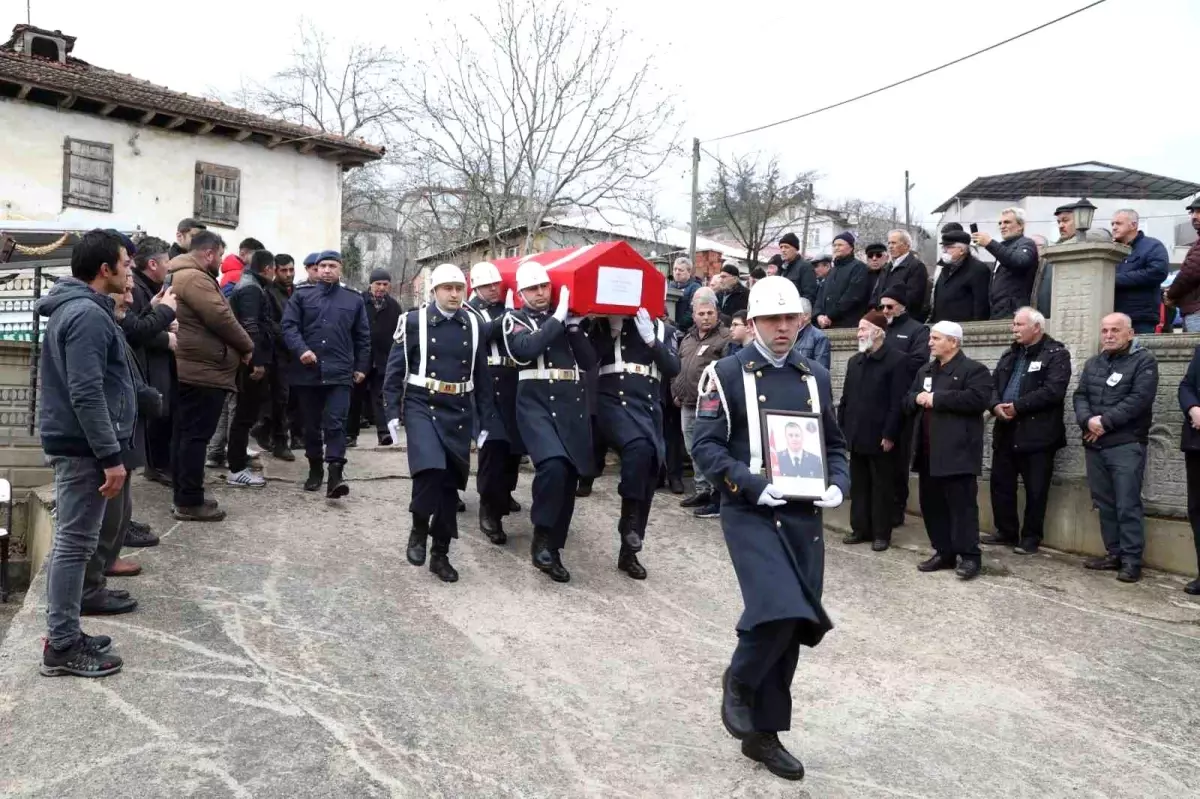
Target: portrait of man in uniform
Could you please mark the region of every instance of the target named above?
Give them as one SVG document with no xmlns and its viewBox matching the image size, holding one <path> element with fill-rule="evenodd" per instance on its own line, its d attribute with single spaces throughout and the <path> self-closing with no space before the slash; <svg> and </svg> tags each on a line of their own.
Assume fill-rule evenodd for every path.
<svg viewBox="0 0 1200 799">
<path fill-rule="evenodd" d="M 793 414 L 784 414 L 763 410 L 764 428 L 767 440 L 764 450 L 771 453 L 768 466 L 771 480 L 791 497 L 806 498 L 821 496 L 825 490 L 825 466 L 820 428 L 813 419 Z"/>
</svg>

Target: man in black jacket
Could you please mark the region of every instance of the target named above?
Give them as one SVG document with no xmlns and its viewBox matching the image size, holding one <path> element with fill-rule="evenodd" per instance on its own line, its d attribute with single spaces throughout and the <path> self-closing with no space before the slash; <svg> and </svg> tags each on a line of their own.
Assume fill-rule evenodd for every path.
<svg viewBox="0 0 1200 799">
<path fill-rule="evenodd" d="M 728 326 L 735 312 L 747 310 L 749 291 L 740 281 L 740 270 L 735 264 L 725 263 L 721 271 L 721 290 L 718 295 L 718 309 L 721 322 Z"/>
<path fill-rule="evenodd" d="M 874 299 L 881 291 L 886 278 L 887 248 L 883 243 L 871 243 L 864 248 L 864 254 L 866 258 L 867 270 L 866 284 L 867 282 L 868 310 L 878 309 L 878 302 Z"/>
<path fill-rule="evenodd" d="M 170 448 L 176 376 L 173 351 L 175 347 L 175 312 L 177 301 L 169 287 L 164 289 L 169 247 L 164 240 L 148 236 L 139 243 L 134 263 L 132 303 L 127 312 L 128 323 L 124 324 L 129 341 L 148 384 L 161 394 L 161 415 L 146 422 L 146 449 L 143 475 L 149 480 L 167 485 L 171 484 Z"/>
<path fill-rule="evenodd" d="M 989 290 L 991 274 L 987 266 L 970 253 L 971 235 L 964 232 L 951 230 L 942 234 L 943 265 L 937 278 L 931 299 L 930 323 L 934 324 L 941 321 L 964 322 L 985 320 L 989 319 Z"/>
<path fill-rule="evenodd" d="M 843 232 L 834 238 L 832 247 L 834 255 L 833 268 L 826 280 L 823 306 L 817 318 L 818 326 L 822 328 L 840 327 L 854 329 L 867 309 L 869 298 L 866 265 L 854 257 L 854 236 L 848 232 Z"/>
<path fill-rule="evenodd" d="M 192 238 L 197 233 L 207 229 L 207 225 L 191 218 L 185 218 L 178 223 L 176 233 L 176 242 L 170 246 L 168 252 L 169 258 L 174 258 L 181 254 L 190 251 Z"/>
<path fill-rule="evenodd" d="M 1180 408 L 1184 415 L 1181 439 L 1181 448 L 1184 452 L 1187 483 L 1187 505 L 1189 521 L 1192 528 L 1198 563 L 1200 563 L 1200 347 L 1196 348 L 1184 378 L 1179 385 L 1178 398 Z M 1191 595 L 1200 595 L 1200 577 L 1186 584 L 1184 591 Z"/>
<path fill-rule="evenodd" d="M 876 285 L 870 301 L 871 307 L 878 308 L 886 291 L 900 292 L 902 296 L 895 297 L 908 309 L 908 313 L 920 323 L 926 319 L 926 306 L 928 291 L 928 273 L 926 267 L 912 252 L 912 238 L 906 231 L 897 229 L 889 232 L 887 239 L 887 249 L 890 259 L 884 266 L 885 274 Z"/>
<path fill-rule="evenodd" d="M 295 461 L 295 456 L 289 446 L 289 432 L 298 439 L 303 431 L 297 414 L 289 414 L 290 393 L 287 381 L 287 365 L 291 357 L 282 336 L 282 316 L 293 288 L 295 265 L 293 257 L 285 253 L 276 253 L 275 258 L 275 279 L 266 286 L 272 314 L 273 366 L 267 373 L 269 399 L 265 401 L 260 411 L 260 421 L 252 433 L 262 450 L 270 453 L 276 459 L 291 462 Z"/>
<path fill-rule="evenodd" d="M 1022 209 L 1011 207 L 1001 212 L 999 223 L 1002 241 L 996 241 L 988 234 L 982 232 L 971 234 L 972 243 L 983 246 L 997 260 L 989 297 L 990 307 L 990 320 L 1009 319 L 1017 309 L 1030 303 L 1039 260 L 1036 244 L 1024 235 L 1025 215 Z"/>
<path fill-rule="evenodd" d="M 968 358 L 961 352 L 962 328 L 957 323 L 945 321 L 932 326 L 929 346 L 934 359 L 919 371 L 905 399 L 905 412 L 917 416 L 914 470 L 918 472 L 920 503 L 928 535 L 935 551 L 932 557 L 918 566 L 921 572 L 955 568 L 956 557 L 961 559 L 956 570 L 959 579 L 968 580 L 978 576 L 981 567 L 977 481 L 982 469 L 984 418 L 992 392 L 992 378 L 986 367 Z"/>
<path fill-rule="evenodd" d="M 902 286 L 897 286 L 883 293 L 880 302 L 880 309 L 888 322 L 885 345 L 902 353 L 906 360 L 905 388 L 907 392 L 921 367 L 929 363 L 929 329 L 908 314 L 902 295 L 907 295 Z M 909 495 L 909 482 L 915 422 L 915 417 L 904 416 L 903 430 L 897 443 L 897 455 L 894 459 L 895 471 L 894 481 L 892 527 L 899 527 L 904 523 Z"/>
<path fill-rule="evenodd" d="M 860 322 L 857 333 L 859 352 L 848 361 L 838 412 L 838 422 L 844 433 L 850 454 L 851 494 L 851 534 L 843 539 L 844 544 L 853 544 L 872 541 L 874 551 L 883 551 L 889 548 L 894 518 L 895 460 L 902 448 L 897 446 L 903 427 L 902 400 L 910 384 L 907 357 L 899 350 L 885 346 L 887 319 L 880 311 L 869 311 Z"/>
<path fill-rule="evenodd" d="M 1072 373 L 1070 353 L 1062 344 L 1045 334 L 1045 320 L 1042 314 L 1026 306 L 1015 313 L 1012 325 L 1014 344 L 1000 359 L 994 372 L 991 411 L 995 418 L 990 489 L 996 532 L 983 538 L 982 543 L 1014 546 L 1017 554 L 1036 554 L 1043 537 L 1044 520 L 1057 450 L 1065 446 L 1064 403 Z M 1017 476 L 1024 482 L 1026 499 L 1023 524 L 1019 524 L 1017 513 Z"/>
<path fill-rule="evenodd" d="M 366 379 L 354 386 L 349 413 L 347 446 L 357 446 L 364 406 L 370 408 L 377 431 L 377 441 L 382 446 L 389 446 L 393 443 L 387 427 L 387 419 L 383 404 L 383 383 L 386 373 L 388 360 L 401 315 L 400 304 L 390 295 L 391 275 L 387 270 L 379 268 L 370 273 L 369 288 L 363 295 L 370 329 L 371 343 L 371 361 Z"/>
<path fill-rule="evenodd" d="M 808 299 L 810 303 L 815 303 L 818 288 L 817 279 L 813 265 L 801 256 L 799 238 L 793 233 L 789 232 L 784 234 L 779 241 L 779 246 L 781 253 L 781 262 L 779 266 L 778 274 L 790 280 L 796 284 L 802 298 Z"/>
<path fill-rule="evenodd" d="M 263 404 L 269 400 L 270 382 L 266 372 L 276 367 L 274 355 L 279 320 L 275 316 L 275 306 L 268 294 L 270 284 L 275 278 L 275 257 L 267 250 L 256 250 L 230 296 L 230 305 L 236 318 L 252 339 L 254 347 L 250 362 L 239 365 L 237 377 L 237 395 L 227 441 L 228 486 L 263 488 L 266 484 L 266 478 L 249 470 L 247 448 L 252 428 L 259 417 Z"/>
<path fill-rule="evenodd" d="M 832 267 L 832 257 L 822 254 L 813 260 L 813 267 L 816 280 L 817 292 L 812 311 L 814 319 L 824 314 L 827 280 Z"/>
<path fill-rule="evenodd" d="M 1145 543 L 1144 514 L 1141 496 L 1148 438 L 1158 383 L 1158 365 L 1153 355 L 1137 343 L 1130 318 L 1124 314 L 1109 314 L 1101 322 L 1101 353 L 1086 361 L 1073 397 L 1075 417 L 1083 433 L 1088 480 L 1093 502 L 1099 513 L 1101 531 L 1107 555 L 1085 561 L 1085 567 L 1094 570 L 1117 570 L 1119 581 L 1132 583 L 1140 580 L 1142 557 Z"/>
</svg>

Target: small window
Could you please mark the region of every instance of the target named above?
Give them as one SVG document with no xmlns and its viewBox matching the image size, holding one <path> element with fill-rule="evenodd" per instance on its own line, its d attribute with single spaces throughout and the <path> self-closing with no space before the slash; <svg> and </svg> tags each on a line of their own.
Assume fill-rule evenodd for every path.
<svg viewBox="0 0 1200 799">
<path fill-rule="evenodd" d="M 505 257 L 516 257 L 518 254 L 519 246 L 511 246 L 506 248 L 505 253 Z"/>
<path fill-rule="evenodd" d="M 375 235 L 368 235 L 366 238 L 366 248 L 368 252 L 375 252 L 377 245 L 377 240 Z"/>
<path fill-rule="evenodd" d="M 193 217 L 205 223 L 234 228 L 238 226 L 240 199 L 240 169 L 202 162 L 196 162 L 196 168 Z"/>
<path fill-rule="evenodd" d="M 66 138 L 64 142 L 63 205 L 111 212 L 113 200 L 113 148 L 110 144 Z"/>
</svg>

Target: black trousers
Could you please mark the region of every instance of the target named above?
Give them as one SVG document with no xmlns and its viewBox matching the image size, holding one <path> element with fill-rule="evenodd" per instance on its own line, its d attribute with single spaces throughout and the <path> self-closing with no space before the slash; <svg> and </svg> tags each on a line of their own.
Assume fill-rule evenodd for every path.
<svg viewBox="0 0 1200 799">
<path fill-rule="evenodd" d="M 116 496 L 107 500 L 96 549 L 85 568 L 82 598 L 85 603 L 102 600 L 101 594 L 106 587 L 107 581 L 104 573 L 113 566 L 121 551 L 132 515 L 131 482 L 127 479 L 120 493 Z"/>
<path fill-rule="evenodd" d="M 673 400 L 669 399 L 663 403 L 664 419 L 664 438 L 666 450 L 665 455 L 666 459 L 665 468 L 668 479 L 675 478 L 682 480 L 686 450 L 683 434 L 682 424 L 681 409 L 675 406 Z"/>
<path fill-rule="evenodd" d="M 376 369 L 360 383 L 353 386 L 347 429 L 348 436 L 357 438 L 361 429 L 361 422 L 364 409 L 370 411 L 372 423 L 375 425 L 379 438 L 388 434 L 386 414 L 384 408 L 382 390 L 385 375 Z"/>
<path fill-rule="evenodd" d="M 919 498 L 928 536 L 935 551 L 945 557 L 961 556 L 965 560 L 980 560 L 979 537 L 979 516 L 977 490 L 977 477 L 973 475 L 958 475 L 946 477 L 933 477 L 922 471 L 919 475 Z"/>
<path fill-rule="evenodd" d="M 894 465 L 894 483 L 893 494 L 894 510 L 892 518 L 892 527 L 898 527 L 904 523 L 906 516 L 906 510 L 909 497 L 909 485 L 913 455 L 914 428 L 916 417 L 907 417 L 900 438 L 892 452 L 895 456 Z"/>
<path fill-rule="evenodd" d="M 323 449 L 325 462 L 344 464 L 346 447 L 346 419 L 350 403 L 351 385 L 323 385 L 319 386 L 293 386 L 304 421 L 304 435 L 306 456 L 309 461 L 321 460 Z"/>
<path fill-rule="evenodd" d="M 173 415 L 149 419 L 146 423 L 145 437 L 146 441 L 146 467 L 165 473 L 171 473 L 171 457 L 174 420 Z M 177 398 L 171 403 L 173 412 Z"/>
<path fill-rule="evenodd" d="M 499 516 L 508 515 L 512 492 L 517 484 L 521 455 L 512 455 L 509 441 L 487 440 L 482 448 L 478 449 L 478 464 L 476 480 L 476 487 L 482 503 L 494 514 Z"/>
<path fill-rule="evenodd" d="M 895 507 L 896 470 L 897 453 L 895 448 L 889 453 L 868 454 L 850 453 L 851 503 L 851 529 L 858 537 L 876 540 L 891 540 Z"/>
<path fill-rule="evenodd" d="M 1187 484 L 1188 488 L 1187 497 L 1187 508 L 1188 518 L 1193 532 L 1198 564 L 1200 564 L 1200 451 L 1189 451 L 1184 453 Z"/>
<path fill-rule="evenodd" d="M 251 379 L 251 368 L 244 364 L 239 366 L 238 379 L 238 395 L 234 410 L 227 442 L 227 461 L 230 472 L 239 472 L 248 467 L 247 448 L 251 431 L 259 417 L 264 403 L 269 401 L 270 389 L 269 370 L 258 380 Z"/>
<path fill-rule="evenodd" d="M 227 394 L 224 389 L 179 383 L 178 402 L 175 409 L 172 446 L 173 456 L 172 466 L 174 503 L 176 507 L 196 507 L 202 505 L 204 498 L 204 467 L 208 444 L 216 429 Z"/>
<path fill-rule="evenodd" d="M 1043 537 L 1045 516 L 1054 468 L 1055 451 L 1017 453 L 1005 441 L 994 439 L 990 488 L 990 493 L 997 535 L 1013 542 L 1040 544 Z M 1024 484 L 1026 501 L 1023 524 L 1019 523 L 1017 510 L 1018 476 Z"/>
<path fill-rule="evenodd" d="M 593 415 L 590 419 L 593 463 L 594 463 L 593 476 L 598 477 L 603 475 L 605 469 L 609 445 L 599 424 L 598 417 Z"/>
<path fill-rule="evenodd" d="M 434 542 L 431 550 L 433 554 L 447 554 L 449 547 L 449 540 L 458 537 L 457 523 L 458 475 L 453 469 L 429 469 L 420 472 L 413 476 L 412 500 L 410 506 L 412 513 L 430 519 L 430 535 Z"/>
<path fill-rule="evenodd" d="M 285 447 L 289 444 L 290 421 L 288 412 L 290 395 L 286 374 L 286 364 L 276 363 L 267 372 L 269 397 L 261 404 L 260 413 L 262 429 L 275 447 Z M 295 432 L 300 433 L 300 427 Z"/>
<path fill-rule="evenodd" d="M 618 493 L 622 498 L 635 500 L 640 502 L 652 500 L 655 492 L 659 470 L 655 445 L 646 438 L 638 438 L 626 444 L 620 451 L 620 481 L 618 485 Z"/>
<path fill-rule="evenodd" d="M 544 528 L 550 535 L 549 548 L 560 551 L 565 545 L 575 504 L 575 491 L 578 485 L 579 473 L 575 467 L 567 458 L 549 458 L 537 465 L 532 488 L 531 520 L 536 527 Z"/>
<path fill-rule="evenodd" d="M 286 410 L 285 408 L 286 428 L 291 439 L 304 440 L 304 414 L 300 406 L 299 393 L 295 387 L 291 385 L 285 376 L 283 384 L 287 387 Z"/>
<path fill-rule="evenodd" d="M 797 621 L 784 619 L 759 625 L 747 631 L 738 630 L 738 643 L 731 660 L 730 669 L 732 676 L 754 690 L 753 715 L 755 730 L 759 732 L 776 732 L 790 730 L 792 710 L 791 687 L 801 646 Z"/>
</svg>

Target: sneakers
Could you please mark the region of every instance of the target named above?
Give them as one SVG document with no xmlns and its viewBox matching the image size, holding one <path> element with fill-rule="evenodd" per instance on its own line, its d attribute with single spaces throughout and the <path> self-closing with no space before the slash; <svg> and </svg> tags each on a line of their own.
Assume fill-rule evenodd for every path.
<svg viewBox="0 0 1200 799">
<path fill-rule="evenodd" d="M 694 518 L 703 519 L 720 518 L 720 507 L 719 503 L 713 502 L 698 508 L 693 512 Z"/>
<path fill-rule="evenodd" d="M 82 636 L 74 645 L 65 650 L 58 650 L 52 647 L 47 640 L 44 646 L 43 661 L 39 670 L 43 676 L 52 677 L 69 675 L 90 678 L 104 677 L 119 672 L 123 664 L 121 657 L 98 650 L 97 645 L 104 636 L 93 638 Z M 112 645 L 109 640 L 106 645 Z"/>
<path fill-rule="evenodd" d="M 159 536 L 154 535 L 149 525 L 137 521 L 131 520 L 125 536 L 124 545 L 126 547 L 137 548 L 157 546 L 160 542 Z"/>
<path fill-rule="evenodd" d="M 267 482 L 264 476 L 251 472 L 248 468 L 237 472 L 231 472 L 228 476 L 226 481 L 229 486 L 253 488 L 262 488 L 266 486 Z"/>
<path fill-rule="evenodd" d="M 199 522 L 218 522 L 223 520 L 226 516 L 225 510 L 205 504 L 201 506 L 185 507 L 176 507 L 173 512 L 173 518 L 180 521 Z"/>
</svg>

